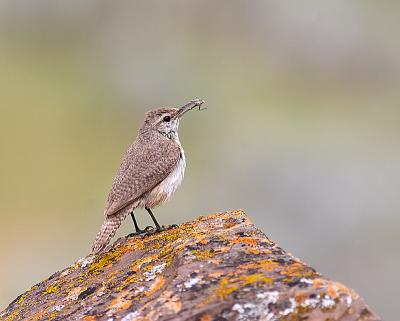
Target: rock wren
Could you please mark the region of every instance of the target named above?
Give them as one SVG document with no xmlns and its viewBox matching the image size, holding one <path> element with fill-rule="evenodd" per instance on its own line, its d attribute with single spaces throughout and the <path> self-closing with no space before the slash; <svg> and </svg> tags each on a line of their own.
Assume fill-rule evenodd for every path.
<svg viewBox="0 0 400 321">
<path fill-rule="evenodd" d="M 173 194 L 182 182 L 186 165 L 185 156 L 178 134 L 179 121 L 185 113 L 196 107 L 200 108 L 204 101 L 199 99 L 194 99 L 179 109 L 175 108 L 160 108 L 148 112 L 134 142 L 127 150 L 113 183 L 107 202 L 105 210 L 105 220 L 92 246 L 92 254 L 96 254 L 102 251 L 110 241 L 125 218 L 130 212 L 137 233 L 142 233 L 137 224 L 133 211 L 137 208 L 146 208 L 156 227 L 157 232 L 163 230 L 152 213 L 151 209 L 167 201 Z"/>
</svg>

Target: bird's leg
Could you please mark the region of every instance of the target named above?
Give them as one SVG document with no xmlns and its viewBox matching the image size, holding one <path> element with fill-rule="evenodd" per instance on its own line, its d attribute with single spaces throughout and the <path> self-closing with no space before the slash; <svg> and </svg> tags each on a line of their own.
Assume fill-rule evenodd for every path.
<svg viewBox="0 0 400 321">
<path fill-rule="evenodd" d="M 159 232 L 167 230 L 178 227 L 179 226 L 175 224 L 166 226 L 160 226 L 155 217 L 150 208 L 145 208 L 151 217 L 156 227 L 156 231 Z M 146 230 L 148 229 L 147 227 Z"/>
<path fill-rule="evenodd" d="M 135 233 L 132 233 L 132 235 L 138 235 L 146 233 L 146 231 L 139 228 L 138 224 L 134 215 L 134 214 L 133 210 L 130 214 L 133 221 L 134 226 L 136 231 Z"/>
<path fill-rule="evenodd" d="M 147 208 L 145 208 L 147 212 L 148 212 L 152 219 L 156 227 L 156 231 L 163 231 L 164 229 L 160 226 L 151 210 L 152 209 L 145 207 Z"/>
</svg>

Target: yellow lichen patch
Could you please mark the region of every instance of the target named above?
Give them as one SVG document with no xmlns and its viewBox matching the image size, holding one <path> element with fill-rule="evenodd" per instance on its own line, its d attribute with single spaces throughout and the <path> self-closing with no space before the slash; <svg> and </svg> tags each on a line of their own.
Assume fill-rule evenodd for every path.
<svg viewBox="0 0 400 321">
<path fill-rule="evenodd" d="M 148 254 L 139 259 L 135 260 L 131 267 L 131 270 L 138 273 L 141 272 L 147 272 L 152 269 L 155 265 L 164 264 L 168 267 L 170 266 L 173 260 L 177 254 L 182 252 L 183 248 L 178 249 L 177 247 L 173 246 L 175 244 L 167 244 L 160 246 L 160 249 L 153 254 Z M 152 245 L 147 243 L 145 247 L 149 251 L 151 250 L 147 248 Z"/>
<path fill-rule="evenodd" d="M 97 274 L 101 272 L 106 268 L 110 266 L 115 262 L 119 260 L 126 252 L 126 247 L 119 246 L 113 251 L 109 252 L 105 254 L 96 261 L 91 264 L 88 271 Z"/>
<path fill-rule="evenodd" d="M 18 300 L 17 299 L 16 304 L 20 305 L 24 301 L 26 296 L 28 292 L 20 296 Z"/>
<path fill-rule="evenodd" d="M 193 228 L 188 227 L 184 228 L 180 227 L 181 228 L 178 228 L 162 232 L 151 236 L 147 238 L 145 242 L 144 247 L 147 248 L 150 246 L 150 248 L 160 248 L 166 244 L 170 244 L 182 238 L 182 235 L 185 235 L 185 237 L 190 236 L 193 231 Z"/>
<path fill-rule="evenodd" d="M 97 319 L 93 316 L 86 316 L 81 320 L 86 321 L 96 321 Z"/>
<path fill-rule="evenodd" d="M 190 253 L 196 257 L 196 259 L 202 261 L 207 259 L 211 257 L 212 256 L 212 252 L 211 249 L 208 249 L 204 250 L 194 250 Z"/>
<path fill-rule="evenodd" d="M 131 275 L 125 279 L 122 283 L 117 289 L 118 292 L 122 290 L 132 283 L 136 282 L 138 279 L 137 275 L 136 274 L 132 274 L 134 275 Z"/>
<path fill-rule="evenodd" d="M 279 263 L 269 260 L 259 260 L 261 261 L 252 262 L 245 264 L 242 265 L 238 268 L 242 271 L 248 270 L 251 269 L 261 269 L 266 272 L 273 272 L 277 270 L 281 269 L 281 267 Z"/>
<path fill-rule="evenodd" d="M 238 277 L 226 277 L 220 281 L 218 289 L 215 291 L 214 295 L 218 297 L 223 300 L 230 294 L 245 286 L 245 285 L 252 284 L 261 283 L 268 284 L 272 283 L 272 279 L 268 277 L 261 273 L 257 273 L 259 274 L 246 275 Z"/>
<path fill-rule="evenodd" d="M 216 290 L 214 294 L 222 300 L 223 300 L 231 293 L 239 289 L 239 285 L 238 284 L 234 284 L 234 282 L 228 278 L 225 278 L 221 280 L 219 284 L 219 288 Z"/>
<path fill-rule="evenodd" d="M 152 262 L 157 259 L 157 255 L 155 254 L 153 255 L 151 255 L 145 256 L 134 261 L 134 262 L 131 267 L 131 269 L 133 272 L 137 272 L 141 271 L 142 266 L 145 264 Z"/>
<path fill-rule="evenodd" d="M 160 290 L 165 284 L 166 282 L 165 278 L 162 276 L 158 276 L 150 287 L 148 291 L 146 292 L 146 296 L 149 296 Z"/>
<path fill-rule="evenodd" d="M 6 317 L 5 321 L 13 321 L 18 320 L 18 317 L 20 313 L 18 312 L 20 311 L 14 311 L 13 313 Z"/>
<path fill-rule="evenodd" d="M 268 284 L 272 283 L 273 280 L 269 277 L 268 277 L 263 274 L 259 273 L 260 274 L 255 274 L 246 276 L 242 276 L 238 279 L 243 282 L 243 286 L 244 285 L 255 283 L 263 283 Z"/>
<path fill-rule="evenodd" d="M 59 289 L 58 285 L 56 284 L 52 284 L 48 286 L 44 292 L 44 294 L 48 294 L 57 292 Z"/>
</svg>

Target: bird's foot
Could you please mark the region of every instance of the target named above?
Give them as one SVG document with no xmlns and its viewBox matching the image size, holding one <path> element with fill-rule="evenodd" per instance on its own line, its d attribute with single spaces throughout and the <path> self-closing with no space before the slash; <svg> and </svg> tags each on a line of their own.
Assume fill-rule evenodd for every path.
<svg viewBox="0 0 400 321">
<path fill-rule="evenodd" d="M 165 225 L 161 226 L 159 231 L 164 231 L 176 228 L 179 226 L 177 224 L 173 224 L 171 225 Z"/>
<path fill-rule="evenodd" d="M 148 236 L 151 235 L 155 234 L 158 231 L 152 226 L 147 226 L 144 230 L 144 235 Z"/>
<path fill-rule="evenodd" d="M 173 225 L 166 225 L 158 226 L 155 228 L 152 226 L 148 226 L 144 229 L 144 233 L 139 235 L 147 235 L 145 236 L 153 235 L 157 233 L 165 231 L 176 228 L 179 226 L 175 224 L 171 224 Z"/>
<path fill-rule="evenodd" d="M 148 235 L 149 232 L 152 232 L 150 231 L 155 229 L 151 226 L 147 226 L 145 229 L 141 229 L 136 231 L 137 232 L 131 233 L 127 236 L 131 237 L 136 236 L 141 236 Z"/>
</svg>

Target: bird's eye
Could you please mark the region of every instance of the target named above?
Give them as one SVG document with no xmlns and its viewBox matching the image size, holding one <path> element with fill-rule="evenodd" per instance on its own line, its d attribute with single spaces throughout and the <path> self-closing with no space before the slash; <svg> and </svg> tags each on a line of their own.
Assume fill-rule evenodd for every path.
<svg viewBox="0 0 400 321">
<path fill-rule="evenodd" d="M 163 119 L 164 122 L 170 122 L 171 118 L 170 116 L 164 116 Z"/>
</svg>

